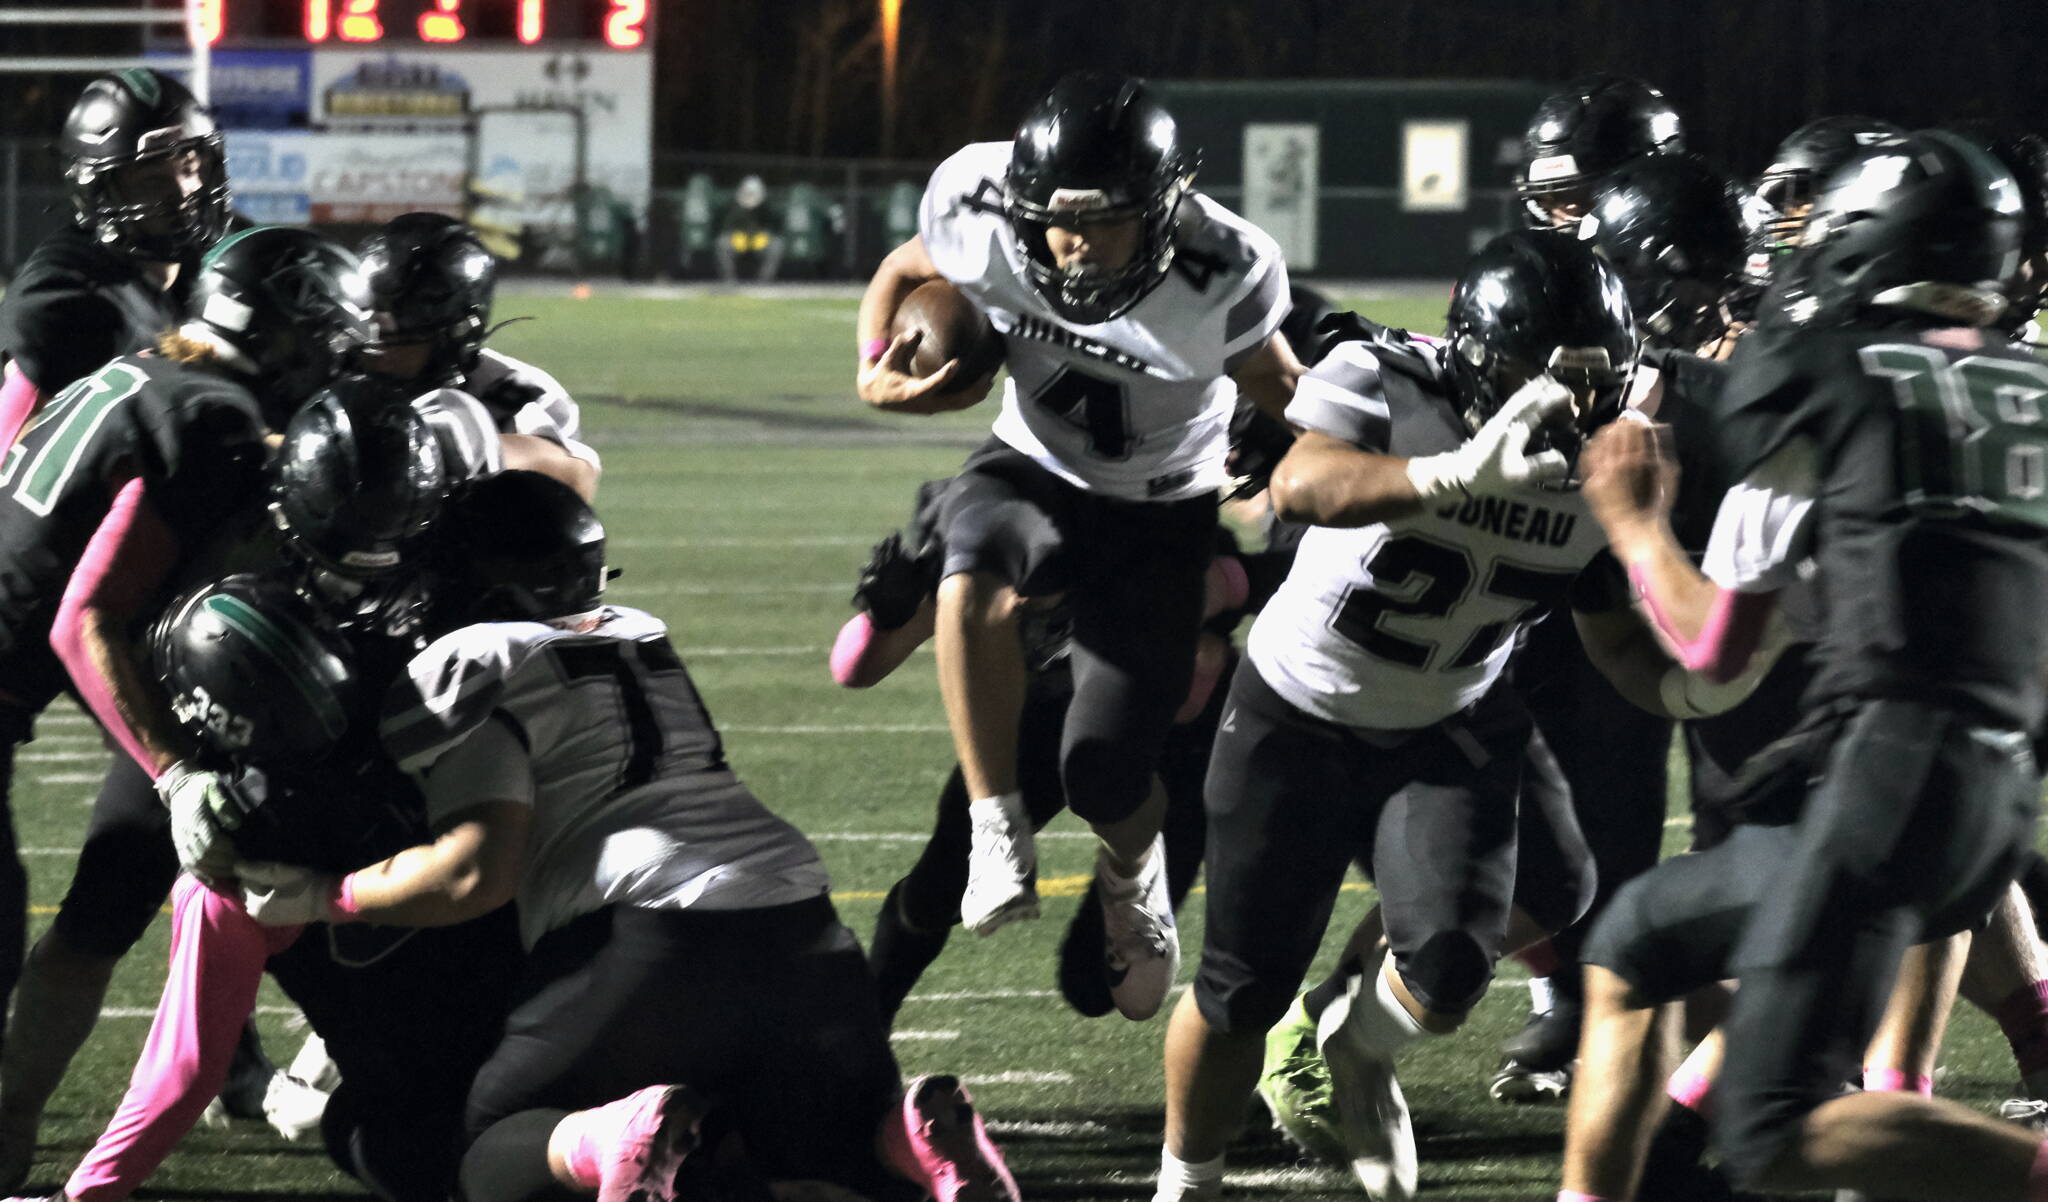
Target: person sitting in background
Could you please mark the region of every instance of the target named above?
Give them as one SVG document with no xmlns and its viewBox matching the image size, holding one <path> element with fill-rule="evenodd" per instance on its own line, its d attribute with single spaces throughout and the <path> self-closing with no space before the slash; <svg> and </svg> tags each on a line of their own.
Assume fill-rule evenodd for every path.
<svg viewBox="0 0 2048 1202">
<path fill-rule="evenodd" d="M 734 199 L 723 215 L 716 253 L 721 279 L 736 283 L 742 263 L 757 265 L 756 278 L 763 282 L 773 281 L 777 276 L 784 249 L 780 220 L 776 211 L 767 204 L 767 187 L 759 175 L 749 175 L 743 179 L 734 194 Z"/>
</svg>

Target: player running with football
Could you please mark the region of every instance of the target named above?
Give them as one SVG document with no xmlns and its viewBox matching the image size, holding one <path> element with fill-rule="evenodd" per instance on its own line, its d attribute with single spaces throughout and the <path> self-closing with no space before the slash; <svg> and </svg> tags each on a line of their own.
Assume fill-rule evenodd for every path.
<svg viewBox="0 0 2048 1202">
<path fill-rule="evenodd" d="M 972 811 L 972 852 L 961 914 L 968 929 L 984 934 L 1037 913 L 1035 849 L 1018 783 L 1017 738 L 1027 681 L 1017 629 L 1022 607 L 1061 594 L 1073 615 L 1074 696 L 1064 724 L 1060 775 L 1068 804 L 1101 838 L 1097 867 L 1113 996 L 1127 1018 L 1149 1018 L 1164 1001 L 1179 959 L 1158 839 L 1165 799 L 1155 772 L 1161 745 L 1190 679 L 1231 421 L 1243 396 L 1277 417 L 1301 369 L 1277 330 L 1288 309 L 1287 274 L 1272 239 L 1190 188 L 1198 160 L 1143 83 L 1119 75 L 1077 74 L 1062 80 L 1026 118 L 1013 142 L 969 145 L 935 171 L 922 205 L 919 236 L 893 251 L 871 279 L 859 316 L 861 397 L 882 410 L 922 412 L 974 403 L 987 385 L 952 379 L 953 363 L 920 381 L 907 374 L 912 337 L 887 338 L 895 310 L 916 285 L 944 277 L 984 311 L 1005 340 L 1009 378 L 992 439 L 969 459 L 940 516 L 946 549 L 936 620 L 939 677 Z"/>
<path fill-rule="evenodd" d="M 2022 212 L 2012 176 L 1991 157 L 1952 134 L 1930 131 L 1863 150 L 1828 182 L 1726 387 L 1726 452 L 1745 478 L 1724 500 L 1702 573 L 1680 549 L 1666 521 L 1672 476 L 1647 429 L 1615 430 L 1589 447 L 1587 494 L 1665 642 L 1686 666 L 1723 678 L 1747 663 L 1778 592 L 1811 562 L 1825 609 L 1804 721 L 1746 782 L 1756 794 L 1804 795 L 1795 822 L 1743 828 L 1717 849 L 1665 863 L 1626 888 L 1587 946 L 1588 1018 L 1560 1198 L 1629 1198 L 1656 1105 L 1662 1000 L 1708 979 L 1740 977 L 1717 1094 L 1716 1145 L 1739 1188 L 1857 1188 L 1886 1197 L 2030 1198 L 2042 1189 L 2040 1137 L 1908 1090 L 1840 1095 L 1880 1019 L 1904 948 L 1979 923 L 2005 888 L 2031 837 L 2038 782 L 2026 735 L 2041 721 L 2041 636 L 2031 610 L 2048 582 L 2048 522 L 2025 470 L 2044 453 L 2032 419 L 2000 398 L 2048 388 L 2042 365 L 1985 333 L 2007 303 L 1997 288 L 2016 261 Z"/>
</svg>

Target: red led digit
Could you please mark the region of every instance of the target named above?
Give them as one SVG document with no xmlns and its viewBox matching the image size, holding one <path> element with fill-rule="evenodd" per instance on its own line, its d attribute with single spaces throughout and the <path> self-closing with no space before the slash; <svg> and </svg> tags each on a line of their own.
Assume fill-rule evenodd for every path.
<svg viewBox="0 0 2048 1202">
<path fill-rule="evenodd" d="M 307 42 L 324 42 L 330 37 L 332 23 L 331 0 L 304 0 L 303 13 L 303 29 Z"/>
<path fill-rule="evenodd" d="M 434 11 L 423 13 L 418 18 L 419 35 L 423 41 L 438 43 L 451 43 L 460 41 L 467 34 L 459 13 L 461 0 L 434 0 Z"/>
<path fill-rule="evenodd" d="M 541 40 L 544 30 L 542 0 L 517 0 L 516 34 L 520 42 L 526 44 L 535 44 Z"/>
<path fill-rule="evenodd" d="M 338 30 L 342 40 L 350 42 L 376 42 L 383 37 L 384 31 L 377 14 L 379 0 L 342 0 L 342 12 L 338 22 Z"/>
<path fill-rule="evenodd" d="M 217 44 L 223 32 L 225 14 L 225 0 L 199 0 L 195 12 L 192 32 L 207 45 Z"/>
<path fill-rule="evenodd" d="M 647 14 L 647 0 L 611 0 L 611 9 L 605 20 L 603 32 L 605 40 L 613 49 L 628 49 L 640 47 L 645 41 L 644 25 Z"/>
</svg>

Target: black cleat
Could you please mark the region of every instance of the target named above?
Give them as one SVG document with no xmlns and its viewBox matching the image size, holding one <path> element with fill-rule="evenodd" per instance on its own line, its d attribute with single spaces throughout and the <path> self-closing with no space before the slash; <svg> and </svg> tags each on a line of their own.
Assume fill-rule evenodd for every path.
<svg viewBox="0 0 2048 1202">
<path fill-rule="evenodd" d="M 1568 1068 L 1577 1057 L 1581 1024 L 1583 1015 L 1582 1006 L 1577 1000 L 1560 997 L 1550 1013 L 1530 1017 L 1521 1030 L 1502 1043 L 1503 1056 L 1532 1072 L 1553 1073 Z"/>
</svg>

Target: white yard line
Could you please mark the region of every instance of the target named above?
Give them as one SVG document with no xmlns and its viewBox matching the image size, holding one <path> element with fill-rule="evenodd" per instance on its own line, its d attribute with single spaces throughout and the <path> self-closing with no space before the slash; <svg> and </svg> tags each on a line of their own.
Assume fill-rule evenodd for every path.
<svg viewBox="0 0 2048 1202">
<path fill-rule="evenodd" d="M 948 733 L 949 728 L 943 724 L 810 725 L 767 725 L 727 724 L 720 727 L 724 733 L 780 735 L 906 734 Z"/>
<path fill-rule="evenodd" d="M 1007 1071 L 989 1074 L 964 1076 L 960 1078 L 964 1083 L 972 1085 L 1049 1084 L 1071 1084 L 1075 1079 L 1072 1073 L 1054 1071 Z"/>
<path fill-rule="evenodd" d="M 957 1040 L 961 1034 L 959 1030 L 904 1030 L 891 1032 L 890 1037 L 893 1041 L 918 1042 L 933 1042 Z"/>
<path fill-rule="evenodd" d="M 104 747 L 89 750 L 73 751 L 31 751 L 19 753 L 16 757 L 17 762 L 26 763 L 58 763 L 103 762 L 109 761 L 110 754 Z"/>
</svg>

